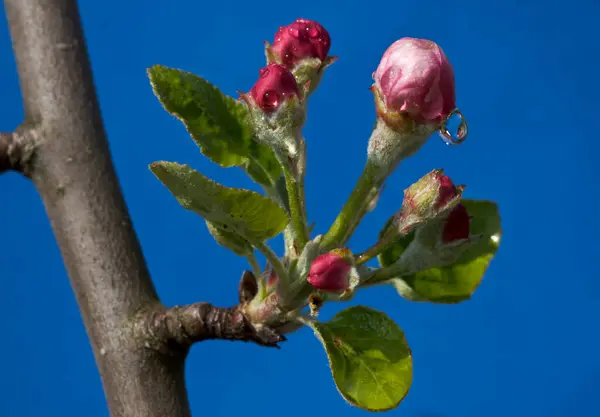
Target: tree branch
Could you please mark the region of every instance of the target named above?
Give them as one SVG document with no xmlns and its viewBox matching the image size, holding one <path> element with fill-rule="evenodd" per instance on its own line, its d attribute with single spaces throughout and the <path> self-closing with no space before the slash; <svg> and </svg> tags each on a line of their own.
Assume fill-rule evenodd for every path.
<svg viewBox="0 0 600 417">
<path fill-rule="evenodd" d="M 76 2 L 72 0 L 4 0 L 19 76 L 25 110 L 25 122 L 15 133 L 0 135 L 0 172 L 9 169 L 21 171 L 31 178 L 42 198 L 67 270 L 97 362 L 109 408 L 112 417 L 188 417 L 190 413 L 184 381 L 184 362 L 188 346 L 195 341 L 217 338 L 250 341 L 273 347 L 285 338 L 268 329 L 250 324 L 240 307 L 220 310 L 206 303 L 167 309 L 160 304 L 129 216 L 112 162 L 100 112 Z M 244 298 L 255 290 L 245 285 Z"/>
<path fill-rule="evenodd" d="M 166 355 L 176 355 L 186 351 L 193 343 L 211 339 L 219 339 L 235 341 L 253 342 L 263 346 L 279 348 L 278 343 L 286 340 L 285 336 L 281 335 L 269 327 L 258 325 L 254 325 L 247 319 L 240 305 L 230 308 L 221 308 L 215 307 L 208 303 L 197 303 L 186 306 L 179 306 L 143 314 L 137 328 L 140 335 L 146 339 L 146 346 L 157 350 Z"/>
<path fill-rule="evenodd" d="M 11 170 L 22 173 L 26 176 L 30 176 L 30 164 L 33 154 L 33 143 L 24 135 L 18 131 L 13 133 L 0 133 L 0 174 L 7 171 Z"/>
</svg>

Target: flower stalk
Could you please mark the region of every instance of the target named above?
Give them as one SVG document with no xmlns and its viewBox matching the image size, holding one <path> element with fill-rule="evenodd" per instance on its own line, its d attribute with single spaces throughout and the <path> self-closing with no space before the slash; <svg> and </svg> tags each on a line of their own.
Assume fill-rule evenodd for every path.
<svg viewBox="0 0 600 417">
<path fill-rule="evenodd" d="M 378 189 L 382 185 L 376 179 L 376 167 L 368 161 L 362 173 L 357 182 L 351 194 L 327 233 L 324 236 L 321 247 L 325 250 L 343 246 L 351 236 L 350 233 L 360 221 L 366 212 L 365 208 L 370 202 L 368 197 L 372 194 L 374 189 Z"/>
</svg>

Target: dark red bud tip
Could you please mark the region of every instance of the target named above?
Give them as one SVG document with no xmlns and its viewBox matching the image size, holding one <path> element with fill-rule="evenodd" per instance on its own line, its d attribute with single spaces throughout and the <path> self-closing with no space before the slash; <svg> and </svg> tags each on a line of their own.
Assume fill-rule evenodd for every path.
<svg viewBox="0 0 600 417">
<path fill-rule="evenodd" d="M 436 210 L 445 205 L 453 198 L 457 196 L 457 188 L 449 177 L 445 175 L 441 175 L 438 179 L 439 183 L 439 195 L 435 205 Z"/>
<path fill-rule="evenodd" d="M 259 72 L 260 77 L 251 90 L 250 94 L 258 106 L 265 112 L 272 112 L 277 109 L 282 102 L 293 96 L 299 96 L 299 90 L 295 79 L 292 73 L 283 65 L 273 63 L 263 68 Z"/>
<path fill-rule="evenodd" d="M 306 58 L 318 58 L 323 62 L 327 56 L 331 45 L 331 40 L 328 32 L 317 22 L 311 20 L 299 18 L 293 23 L 284 27 L 280 27 L 276 34 L 272 47 L 272 52 L 279 57 L 280 61 L 290 69 L 299 61 Z"/>
<path fill-rule="evenodd" d="M 346 259 L 338 254 L 331 252 L 318 256 L 311 265 L 307 281 L 316 289 L 327 292 L 343 292 L 348 288 L 349 282 L 349 273 L 352 267 L 350 262 Z"/>
<path fill-rule="evenodd" d="M 267 285 L 268 287 L 272 287 L 277 284 L 278 280 L 278 277 L 275 271 L 273 270 L 272 270 L 269 275 L 267 279 Z"/>
<path fill-rule="evenodd" d="M 459 204 L 449 214 L 443 229 L 442 240 L 445 243 L 449 243 L 461 239 L 465 239 L 469 237 L 470 227 L 470 217 L 465 207 L 461 204 Z"/>
</svg>

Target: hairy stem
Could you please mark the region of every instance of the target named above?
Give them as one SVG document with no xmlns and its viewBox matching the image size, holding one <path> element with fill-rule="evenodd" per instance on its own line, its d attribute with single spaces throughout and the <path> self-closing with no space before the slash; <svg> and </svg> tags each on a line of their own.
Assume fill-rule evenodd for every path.
<svg viewBox="0 0 600 417">
<path fill-rule="evenodd" d="M 332 225 L 324 237 L 321 246 L 325 250 L 332 249 L 344 245 L 351 236 L 349 232 L 355 229 L 366 212 L 365 208 L 370 202 L 369 197 L 373 192 L 374 188 L 379 188 L 380 184 L 376 184 L 373 173 L 372 172 L 374 168 L 371 164 L 367 163 L 353 191 Z"/>
<path fill-rule="evenodd" d="M 402 269 L 395 266 L 390 266 L 390 267 L 378 269 L 373 271 L 373 273 L 366 277 L 364 281 L 360 285 L 361 287 L 365 287 L 378 284 L 389 279 L 401 277 L 402 273 Z"/>
<path fill-rule="evenodd" d="M 369 248 L 364 252 L 360 254 L 356 257 L 356 264 L 361 265 L 376 257 L 387 249 L 388 246 L 394 242 L 392 241 L 381 240 Z"/>
<path fill-rule="evenodd" d="M 284 265 L 281 259 L 277 255 L 266 243 L 262 242 L 256 242 L 258 243 L 253 243 L 257 250 L 261 252 L 265 257 L 272 267 L 276 273 L 278 278 L 278 282 L 282 285 L 287 287 L 289 284 L 289 278 L 287 270 Z"/>
<path fill-rule="evenodd" d="M 252 254 L 247 255 L 247 259 L 251 267 L 257 286 L 258 293 L 262 297 L 264 297 L 266 292 L 266 285 L 265 278 L 262 273 L 261 268 L 256 257 L 254 253 L 250 253 Z"/>
<path fill-rule="evenodd" d="M 288 193 L 291 222 L 296 249 L 297 253 L 301 251 L 309 240 L 305 214 L 303 209 L 304 205 L 301 200 L 300 191 L 301 189 L 298 183 L 289 170 L 285 169 L 285 176 L 286 186 Z"/>
</svg>

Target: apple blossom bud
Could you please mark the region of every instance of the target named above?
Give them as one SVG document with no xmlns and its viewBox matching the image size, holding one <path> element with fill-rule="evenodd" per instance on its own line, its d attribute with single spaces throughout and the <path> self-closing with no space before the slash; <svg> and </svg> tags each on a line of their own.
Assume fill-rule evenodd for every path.
<svg viewBox="0 0 600 417">
<path fill-rule="evenodd" d="M 388 230 L 392 237 L 398 234 L 405 234 L 412 230 L 415 226 L 438 217 L 442 213 L 446 212 L 457 205 L 461 199 L 464 186 L 455 186 L 451 179 L 447 176 L 443 174 L 443 169 L 432 171 L 423 177 L 404 191 L 404 198 L 402 207 L 394 217 L 393 226 Z"/>
<path fill-rule="evenodd" d="M 254 140 L 273 149 L 277 157 L 282 164 L 286 164 L 293 173 L 297 173 L 300 160 L 301 143 L 302 137 L 301 131 L 306 118 L 306 112 L 303 92 L 299 90 L 294 76 L 285 66 L 275 63 L 271 63 L 259 71 L 260 77 L 252 88 L 249 93 L 240 93 L 240 97 L 248 106 Z"/>
<path fill-rule="evenodd" d="M 418 122 L 432 122 L 439 123 L 449 115 L 456 107 L 454 73 L 452 66 L 441 48 L 435 43 L 429 40 L 412 38 L 402 38 L 394 43 L 386 50 L 376 71 L 373 76 L 375 83 L 374 87 L 381 100 L 377 101 L 378 114 L 385 120 L 388 113 L 401 113 Z"/>
<path fill-rule="evenodd" d="M 268 63 L 276 62 L 285 66 L 292 72 L 306 98 L 316 89 L 323 75 L 325 69 L 338 58 L 328 56 L 331 40 L 328 31 L 317 22 L 306 19 L 298 19 L 289 25 L 280 27 L 276 34 L 272 46 L 266 42 L 265 52 Z"/>
<path fill-rule="evenodd" d="M 469 237 L 470 227 L 470 217 L 465 207 L 461 204 L 459 204 L 450 212 L 443 227 L 442 236 L 442 241 L 446 244 L 462 239 L 466 239 Z"/>
<path fill-rule="evenodd" d="M 245 304 L 249 302 L 257 295 L 258 291 L 258 286 L 257 281 L 253 273 L 249 271 L 244 271 L 240 280 L 238 287 L 238 291 L 239 301 L 241 304 Z"/>
<path fill-rule="evenodd" d="M 446 205 L 451 199 L 455 198 L 458 194 L 457 188 L 452 181 L 448 176 L 444 175 L 439 171 L 433 171 L 433 178 L 438 181 L 437 185 L 438 189 L 438 193 L 435 199 L 434 208 L 438 209 Z"/>
<path fill-rule="evenodd" d="M 353 267 L 352 260 L 352 256 L 349 250 L 345 249 L 336 249 L 315 258 L 311 265 L 307 280 L 312 287 L 325 292 L 330 292 L 341 293 L 347 290 L 350 286 L 350 274 Z"/>
<path fill-rule="evenodd" d="M 277 57 L 279 62 L 291 69 L 299 62 L 306 58 L 317 58 L 324 61 L 328 54 L 331 44 L 331 40 L 328 32 L 318 22 L 306 19 L 298 18 L 294 23 L 280 28 L 275 35 L 274 41 L 271 47 L 271 52 Z"/>
<path fill-rule="evenodd" d="M 443 215 L 417 226 L 413 237 L 408 246 L 396 262 L 394 267 L 398 275 L 409 275 L 432 268 L 450 265 L 458 261 L 465 252 L 479 243 L 483 235 L 470 235 L 470 217 L 465 206 L 461 204 L 456 204 L 451 209 L 444 211 Z"/>
<path fill-rule="evenodd" d="M 393 43 L 385 52 L 377 69 L 373 74 L 374 84 L 371 88 L 374 94 L 378 121 L 369 142 L 368 153 L 369 161 L 378 168 L 380 178 L 384 178 L 393 172 L 400 161 L 414 155 L 437 129 L 446 144 L 458 144 L 465 140 L 467 135 L 467 121 L 456 107 L 454 74 L 453 68 L 441 48 L 435 43 L 429 40 L 410 38 L 403 38 Z M 461 120 L 457 132 L 451 133 L 446 121 L 455 116 Z"/>
<path fill-rule="evenodd" d="M 298 87 L 294 77 L 285 66 L 273 63 L 261 69 L 259 73 L 260 77 L 250 91 L 250 95 L 256 104 L 260 108 L 265 112 L 270 113 L 278 109 L 283 102 L 291 97 L 299 97 L 299 92 Z"/>
</svg>

